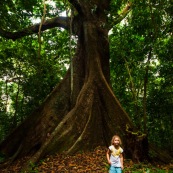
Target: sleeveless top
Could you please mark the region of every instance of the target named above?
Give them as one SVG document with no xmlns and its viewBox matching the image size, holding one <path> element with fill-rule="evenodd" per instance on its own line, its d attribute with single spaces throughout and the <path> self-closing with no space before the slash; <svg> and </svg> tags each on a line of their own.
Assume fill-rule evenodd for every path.
<svg viewBox="0 0 173 173">
<path fill-rule="evenodd" d="M 112 144 L 110 147 L 109 145 L 109 149 L 111 152 L 110 158 L 111 166 L 117 167 L 121 167 L 120 156 L 120 155 L 123 151 L 123 150 L 120 146 L 117 150 Z"/>
</svg>

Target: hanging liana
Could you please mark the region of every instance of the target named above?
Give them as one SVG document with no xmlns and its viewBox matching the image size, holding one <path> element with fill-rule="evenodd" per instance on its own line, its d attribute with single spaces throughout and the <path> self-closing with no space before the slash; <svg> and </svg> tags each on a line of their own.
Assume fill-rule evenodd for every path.
<svg viewBox="0 0 173 173">
<path fill-rule="evenodd" d="M 41 47 L 42 43 L 41 36 L 41 29 L 43 24 L 45 20 L 46 12 L 46 5 L 45 0 L 43 0 L 43 7 L 44 5 L 43 11 L 43 15 L 41 19 L 40 26 L 39 24 L 38 38 L 38 63 L 40 61 L 41 53 Z"/>
</svg>

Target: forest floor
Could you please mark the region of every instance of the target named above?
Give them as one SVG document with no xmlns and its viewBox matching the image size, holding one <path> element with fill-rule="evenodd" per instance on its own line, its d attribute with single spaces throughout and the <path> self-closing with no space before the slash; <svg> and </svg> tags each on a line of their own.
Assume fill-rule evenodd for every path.
<svg viewBox="0 0 173 173">
<path fill-rule="evenodd" d="M 30 165 L 31 169 L 30 173 L 104 173 L 108 172 L 109 166 L 106 160 L 106 148 L 101 147 L 97 147 L 94 151 L 90 152 L 80 153 L 74 155 L 68 156 L 70 155 L 65 155 L 59 154 L 51 156 L 48 156 L 42 160 L 36 165 L 32 164 Z M 134 163 L 130 160 L 124 159 L 124 169 L 123 173 L 173 173 L 173 164 L 163 165 L 158 164 L 152 165 L 148 163 L 142 163 L 136 164 Z M 24 161 L 20 160 L 3 169 L 0 169 L 0 173 L 21 173 L 21 167 Z"/>
</svg>

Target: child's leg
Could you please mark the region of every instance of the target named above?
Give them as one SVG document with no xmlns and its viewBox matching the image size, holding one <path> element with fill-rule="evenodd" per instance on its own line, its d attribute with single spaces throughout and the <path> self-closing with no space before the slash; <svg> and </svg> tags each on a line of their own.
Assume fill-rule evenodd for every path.
<svg viewBox="0 0 173 173">
<path fill-rule="evenodd" d="M 122 169 L 117 167 L 118 168 L 115 168 L 116 171 L 114 172 L 118 173 L 122 173 Z"/>
<path fill-rule="evenodd" d="M 110 166 L 109 173 L 116 173 L 116 168 L 112 166 Z"/>
</svg>

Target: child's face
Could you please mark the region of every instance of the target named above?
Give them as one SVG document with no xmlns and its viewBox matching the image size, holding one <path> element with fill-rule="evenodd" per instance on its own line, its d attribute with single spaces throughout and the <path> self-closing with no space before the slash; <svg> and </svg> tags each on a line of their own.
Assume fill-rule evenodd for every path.
<svg viewBox="0 0 173 173">
<path fill-rule="evenodd" d="M 120 142 L 119 138 L 116 137 L 113 142 L 113 144 L 118 146 L 120 143 Z"/>
</svg>

